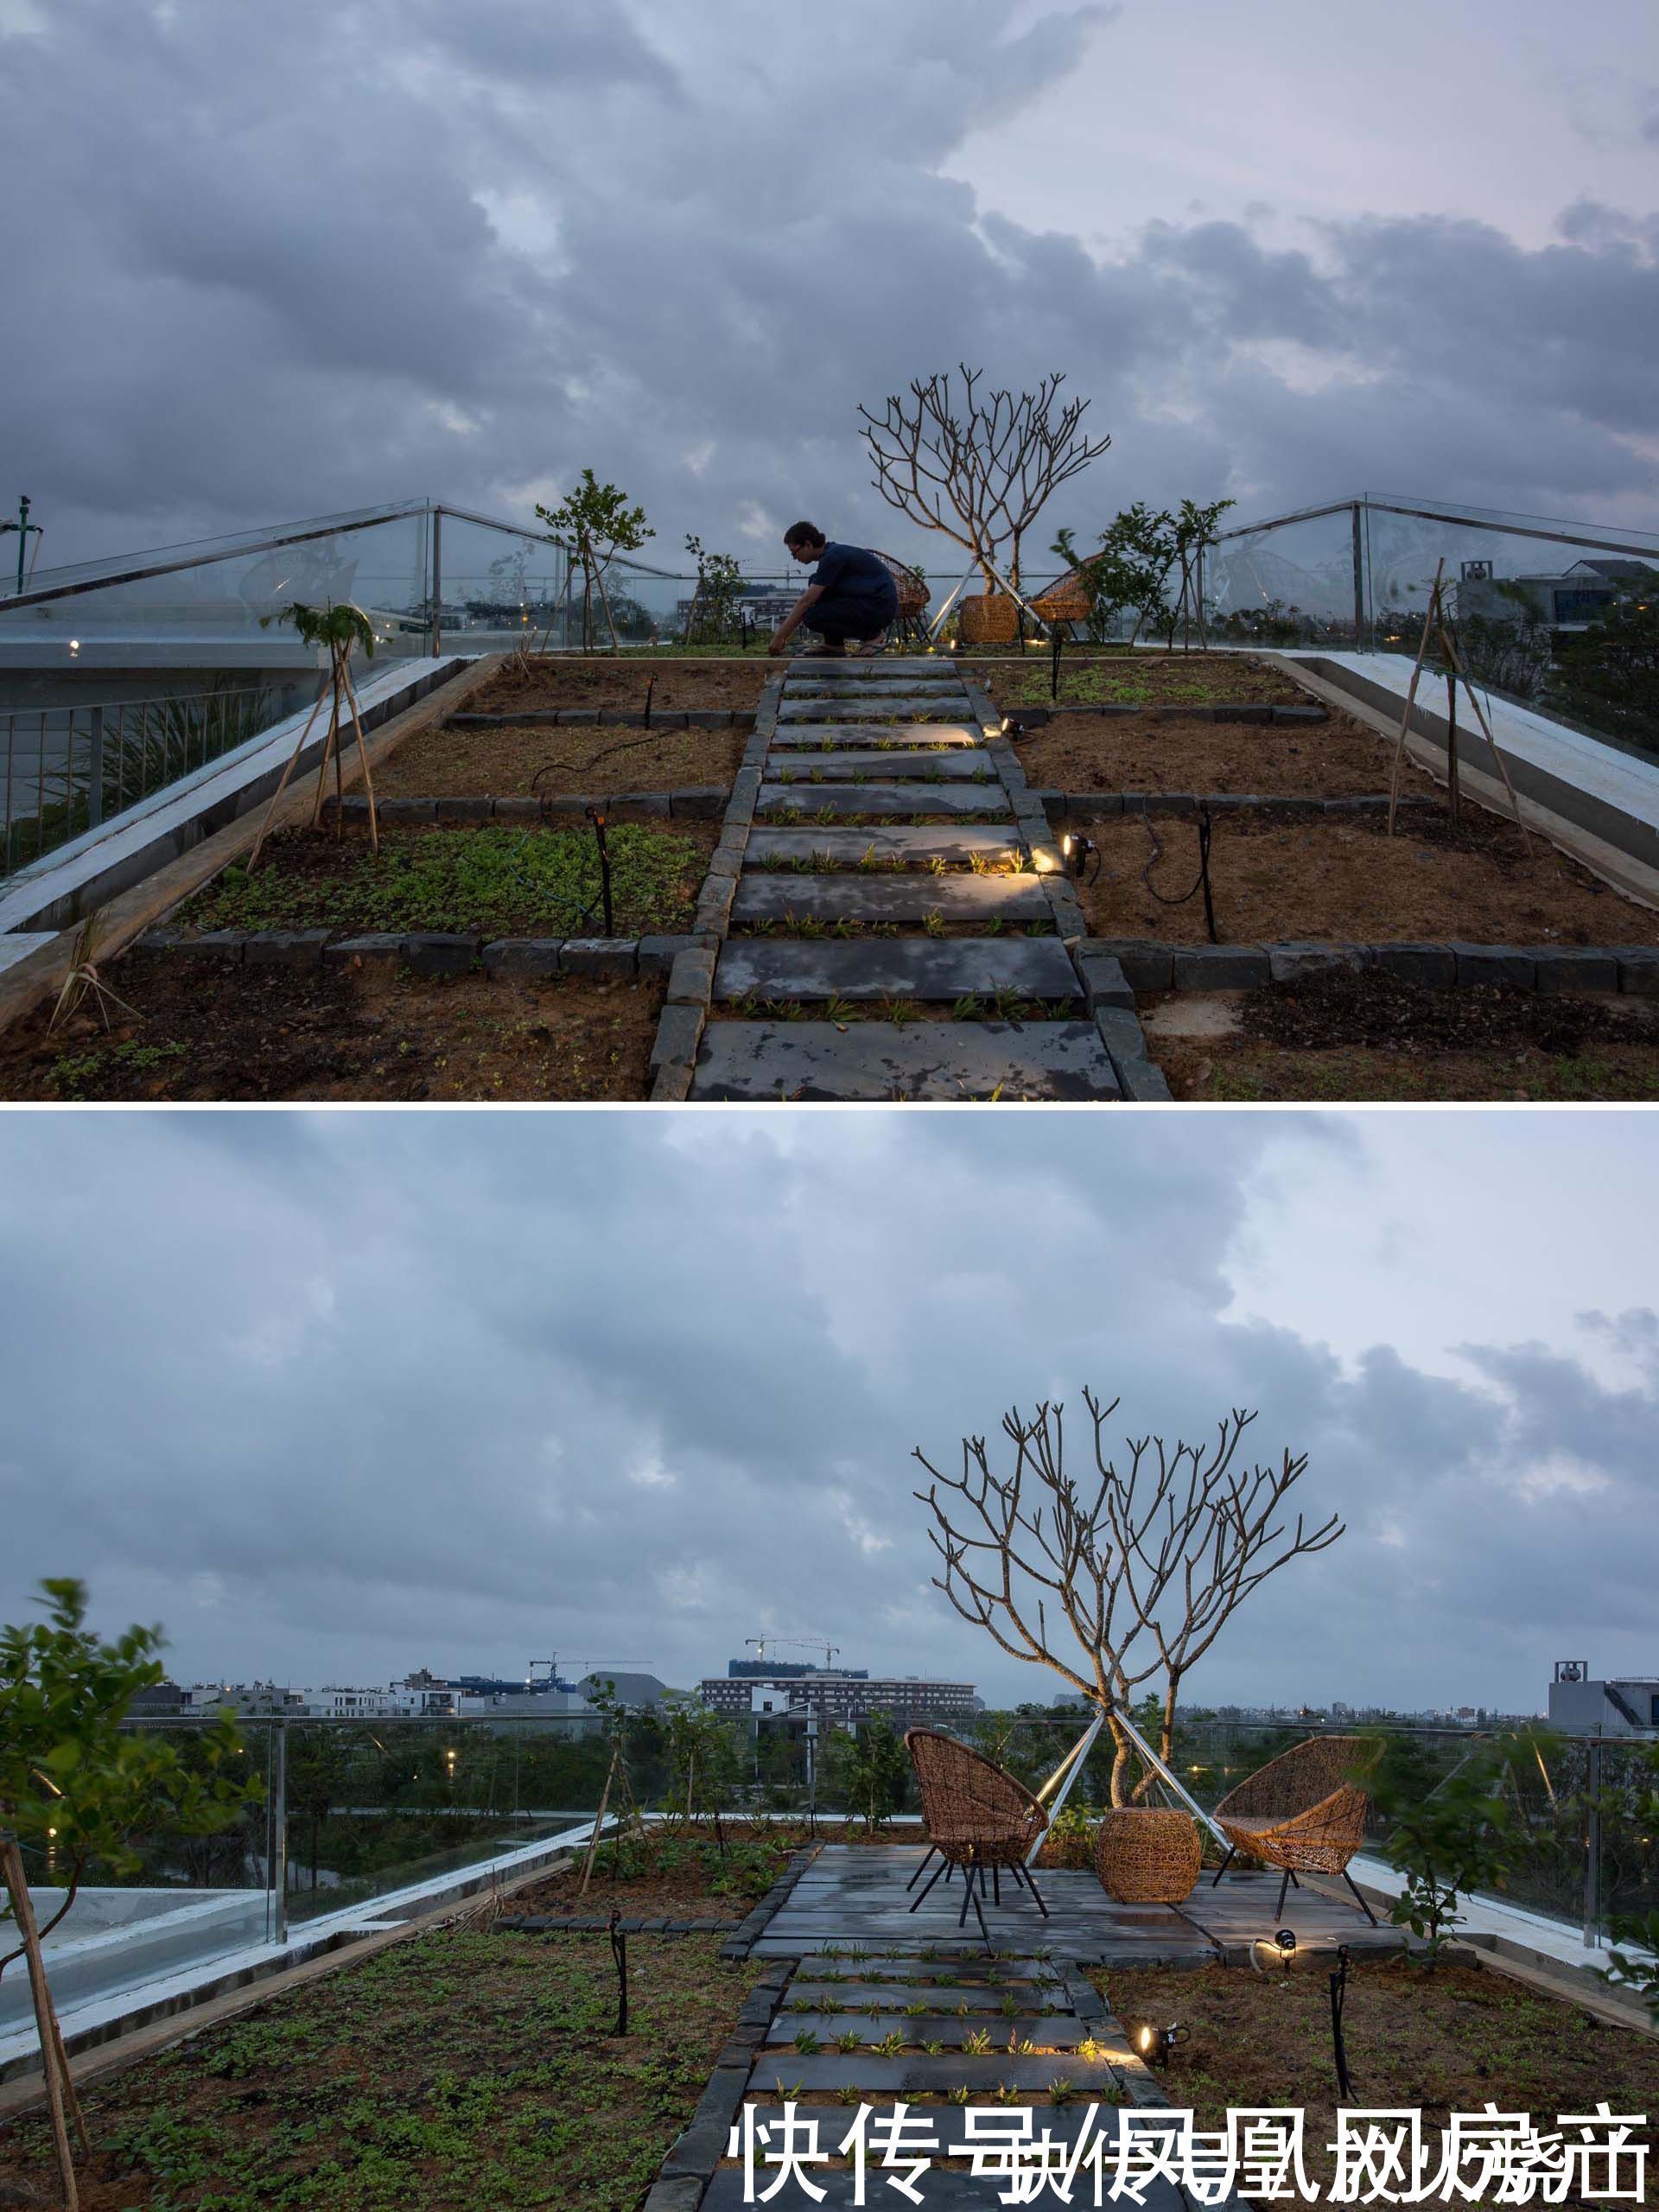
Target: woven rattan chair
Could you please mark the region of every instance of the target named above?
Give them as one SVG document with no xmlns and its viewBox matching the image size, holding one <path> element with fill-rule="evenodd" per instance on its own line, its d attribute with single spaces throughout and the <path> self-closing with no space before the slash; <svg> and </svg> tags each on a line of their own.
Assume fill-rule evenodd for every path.
<svg viewBox="0 0 1659 2212">
<path fill-rule="evenodd" d="M 1048 623 L 1086 621 L 1094 604 L 1084 578 L 1093 563 L 1085 563 L 1063 575 L 1039 596 L 1032 601 L 1033 611 Z"/>
<path fill-rule="evenodd" d="M 896 632 L 899 637 L 914 642 L 925 641 L 926 632 L 923 620 L 930 600 L 929 587 L 917 571 L 887 553 L 875 550 L 877 558 L 885 565 L 893 578 L 898 595 L 898 612 L 889 632 Z"/>
<path fill-rule="evenodd" d="M 969 1904 L 973 1904 L 982 1936 L 989 1942 L 982 1910 L 985 1870 L 992 1870 L 994 1903 L 1000 1904 L 1000 1871 L 1005 1868 L 1028 1889 L 1044 1918 L 1048 1913 L 1025 1860 L 1048 1826 L 1048 1814 L 1027 1788 L 978 1751 L 941 1732 L 912 1728 L 904 1739 L 916 1773 L 932 1853 L 937 1853 L 943 1862 L 908 1910 L 917 1911 L 939 1878 L 956 1866 L 964 1869 L 964 1893 L 957 1926 L 963 1926 Z"/>
<path fill-rule="evenodd" d="M 1277 1910 L 1282 1912 L 1287 1891 L 1300 1871 L 1340 1874 L 1374 1927 L 1376 1921 L 1346 1870 L 1362 1841 L 1369 1797 L 1351 1777 L 1375 1760 L 1376 1745 L 1363 1737 L 1314 1738 L 1280 1755 L 1229 1793 L 1215 1808 L 1214 1817 L 1230 1845 L 1216 1882 L 1238 1852 L 1284 1871 Z"/>
</svg>

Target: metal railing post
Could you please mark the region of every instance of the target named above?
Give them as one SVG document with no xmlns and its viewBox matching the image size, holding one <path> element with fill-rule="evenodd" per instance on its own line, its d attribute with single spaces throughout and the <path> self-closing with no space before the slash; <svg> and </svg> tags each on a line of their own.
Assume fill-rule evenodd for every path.
<svg viewBox="0 0 1659 2212">
<path fill-rule="evenodd" d="M 95 704 L 91 709 L 91 725 L 87 827 L 98 826 L 103 819 L 103 788 L 105 758 L 105 734 L 104 708 Z"/>
<path fill-rule="evenodd" d="M 1600 1941 L 1601 1897 L 1600 1892 L 1601 1821 L 1597 1801 L 1601 1780 L 1601 1744 L 1592 1739 L 1586 1744 L 1586 1820 L 1582 1942 L 1586 1948 L 1599 1948 Z"/>
<path fill-rule="evenodd" d="M 288 1843 L 287 1823 L 287 1720 L 280 1718 L 276 1722 L 270 1807 L 271 1830 L 270 1863 L 275 1899 L 274 1942 L 284 1945 L 288 1939 Z"/>
<path fill-rule="evenodd" d="M 442 569 L 441 531 L 442 508 L 435 505 L 432 514 L 432 613 L 430 650 L 432 658 L 440 658 L 442 648 Z"/>
<path fill-rule="evenodd" d="M 1363 502 L 1356 501 L 1352 507 L 1352 549 L 1355 616 L 1355 648 L 1357 652 L 1365 650 L 1365 607 L 1363 519 Z"/>
</svg>

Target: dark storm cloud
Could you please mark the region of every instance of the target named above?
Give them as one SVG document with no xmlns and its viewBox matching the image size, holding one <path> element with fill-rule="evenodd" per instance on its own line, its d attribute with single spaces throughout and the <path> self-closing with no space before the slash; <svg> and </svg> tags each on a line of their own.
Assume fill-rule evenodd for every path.
<svg viewBox="0 0 1659 2212">
<path fill-rule="evenodd" d="M 953 1466 L 966 1433 L 1000 1442 L 1005 1410 L 1060 1399 L 1081 1446 L 1081 1386 L 1122 1399 L 1108 1433 L 1206 1434 L 1231 1406 L 1259 1408 L 1251 1452 L 1307 1452 L 1305 1510 L 1344 1515 L 1350 1534 L 1232 1624 L 1209 1694 L 1508 1698 L 1529 1705 L 1555 1644 L 1637 1658 L 1659 1560 L 1644 1444 L 1659 1406 L 1658 1323 L 1646 1312 L 1586 1319 L 1581 1341 L 1637 1368 L 1636 1382 L 1599 1382 L 1573 1344 L 1467 1345 L 1460 1379 L 1421 1372 L 1380 1338 L 1351 1365 L 1292 1329 L 1228 1319 L 1244 1211 L 1322 1160 L 1358 1221 L 1371 1202 L 1357 1123 L 1296 1116 L 1075 1117 L 492 1116 L 12 1116 L 0 1127 L 3 1559 L 0 1618 L 16 1618 L 39 1575 L 86 1574 L 105 1618 L 162 1618 L 187 1670 L 383 1678 L 411 1664 L 515 1669 L 551 1649 L 643 1658 L 670 1679 L 694 1679 L 763 1630 L 821 1630 L 873 1666 L 964 1672 L 1005 1696 L 1029 1680 L 996 1661 L 934 1592 L 912 1446 Z"/>
<path fill-rule="evenodd" d="M 30 211 L 9 233 L 8 302 L 30 340 L 10 358 L 6 423 L 53 534 L 45 558 L 425 492 L 521 515 L 590 461 L 644 498 L 667 550 L 688 527 L 743 553 L 774 555 L 773 531 L 803 507 L 918 550 L 866 485 L 855 408 L 963 355 L 1016 382 L 1062 365 L 1116 441 L 1111 456 L 1044 522 L 1089 524 L 1132 495 L 1238 490 L 1255 511 L 1379 484 L 1498 505 L 1659 511 L 1646 334 L 1657 308 L 1652 217 L 1572 204 L 1557 244 L 1529 251 L 1493 226 L 1427 214 L 1323 225 L 1304 251 L 1272 250 L 1241 222 L 1155 223 L 1117 257 L 1096 263 L 1079 241 L 1110 213 L 1080 198 L 1040 234 L 990 213 L 939 167 L 970 137 L 1015 112 L 1112 42 L 1114 10 L 985 0 L 855 1 L 824 18 L 733 0 L 717 10 L 598 0 L 549 11 L 520 0 L 262 8 L 217 0 L 56 0 L 50 10 L 0 10 L 0 111 Z M 922 558 L 943 573 L 952 557 L 922 540 Z"/>
</svg>

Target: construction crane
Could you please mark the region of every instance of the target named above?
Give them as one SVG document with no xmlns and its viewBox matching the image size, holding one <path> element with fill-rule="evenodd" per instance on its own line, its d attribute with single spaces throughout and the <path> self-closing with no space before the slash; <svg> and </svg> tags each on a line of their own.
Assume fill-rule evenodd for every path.
<svg viewBox="0 0 1659 2212">
<path fill-rule="evenodd" d="M 764 1662 L 768 1646 L 785 1645 L 791 1648 L 803 1648 L 823 1650 L 824 1666 L 828 1669 L 842 1648 L 818 1638 L 800 1638 L 767 1635 L 746 1639 L 746 1646 L 756 1649 L 760 1658 Z"/>
<path fill-rule="evenodd" d="M 578 1661 L 569 1661 L 568 1664 L 581 1668 L 586 1674 L 596 1667 L 604 1666 L 620 1669 L 643 1669 L 650 1663 L 635 1658 L 624 1661 L 599 1658 L 589 1658 Z M 558 1676 L 557 1655 L 547 1660 L 531 1660 L 526 1677 L 526 1688 L 532 1684 L 536 1668 L 546 1667 L 550 1681 L 556 1682 Z"/>
</svg>

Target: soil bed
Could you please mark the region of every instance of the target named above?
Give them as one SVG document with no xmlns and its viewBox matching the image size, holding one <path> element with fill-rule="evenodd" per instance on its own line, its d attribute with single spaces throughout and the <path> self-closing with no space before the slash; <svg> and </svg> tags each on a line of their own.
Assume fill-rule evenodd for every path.
<svg viewBox="0 0 1659 2212">
<path fill-rule="evenodd" d="M 628 1939 L 630 2035 L 613 2037 L 618 1986 L 607 1939 L 439 1932 L 410 1940 L 200 2033 L 92 2088 L 82 2096 L 94 2149 L 80 2170 L 85 2212 L 264 2212 L 274 2205 L 334 2212 L 395 2203 L 412 2212 L 474 2212 L 481 2206 L 582 2206 L 585 2212 L 632 2212 L 692 2112 L 760 1966 L 721 1962 L 718 1936 Z M 15 2120 L 0 2139 L 0 2204 L 59 2203 L 48 2123 L 38 2110 Z"/>
<path fill-rule="evenodd" d="M 106 1033 L 95 1012 L 80 1013 L 48 1036 L 49 1007 L 0 1034 L 0 1098 L 111 1101 L 448 1101 L 640 1100 L 650 1095 L 649 1057 L 664 991 L 661 978 L 616 984 L 583 978 L 491 980 L 480 975 L 429 980 L 372 963 L 361 969 L 204 968 L 168 953 L 132 952 L 105 979 L 146 1018 L 136 1021 L 111 1008 L 112 1032 Z"/>
<path fill-rule="evenodd" d="M 1221 792 L 1332 797 L 1380 793 L 1389 789 L 1394 747 L 1347 715 L 1333 714 L 1328 722 L 1309 728 L 1159 721 L 1150 715 L 1104 718 L 1064 714 L 1016 744 L 1016 753 L 1031 785 L 1065 791 Z M 1435 790 L 1431 778 L 1408 761 L 1402 769 L 1402 789 L 1417 798 Z"/>
<path fill-rule="evenodd" d="M 1553 2131 L 1560 2115 L 1593 2113 L 1603 2099 L 1617 2114 L 1646 2114 L 1656 2123 L 1646 2131 L 1650 2177 L 1659 2150 L 1659 2043 L 1630 2030 L 1599 2023 L 1570 2004 L 1536 1993 L 1496 1973 L 1444 1962 L 1433 1971 L 1400 1956 L 1351 1962 L 1343 2024 L 1353 2094 L 1345 2108 L 1419 2108 L 1425 2145 L 1436 2154 L 1451 2112 L 1480 2113 L 1490 2101 L 1501 2112 L 1527 2113 L 1539 2131 Z M 1217 1968 L 1185 1972 L 1094 1970 L 1090 1974 L 1131 2036 L 1139 2024 L 1181 2022 L 1191 2032 L 1160 2079 L 1173 2105 L 1192 2107 L 1199 2130 L 1226 2129 L 1228 2107 L 1304 2109 L 1304 2168 L 1324 2202 L 1332 2183 L 1337 2097 L 1326 1971 L 1321 1967 L 1286 1977 Z"/>
<path fill-rule="evenodd" d="M 426 729 L 409 739 L 374 775 L 378 797 L 603 795 L 627 791 L 664 791 L 696 786 L 730 789 L 747 739 L 743 732 L 612 726 L 559 728 L 531 725 L 487 729 L 454 728 Z"/>
<path fill-rule="evenodd" d="M 652 708 L 666 709 L 728 709 L 753 711 L 766 683 L 780 671 L 779 664 L 756 653 L 751 664 L 664 658 L 628 659 L 560 654 L 539 658 L 526 673 L 509 665 L 467 697 L 465 710 L 470 714 L 584 707 L 620 709 L 638 706 L 643 712 L 647 684 L 654 680 Z"/>
<path fill-rule="evenodd" d="M 1068 649 L 1062 659 L 1059 704 L 1208 704 L 1248 702 L 1307 705 L 1311 696 L 1284 675 L 1243 654 L 1175 653 L 1167 656 L 1142 653 L 1103 654 L 1082 662 Z M 1046 653 L 1025 662 L 958 660 L 962 671 L 982 685 L 1000 709 L 1052 704 L 1049 658 Z"/>
<path fill-rule="evenodd" d="M 1436 992 L 1377 971 L 1319 976 L 1294 987 L 1271 986 L 1236 997 L 1236 1027 L 1196 1037 L 1160 1034 L 1156 1014 L 1163 1000 L 1147 1001 L 1149 1050 L 1179 1100 L 1641 1100 L 1659 1096 L 1659 1007 L 1650 1002 L 1542 996 L 1491 987 Z"/>
<path fill-rule="evenodd" d="M 603 930 L 595 832 L 585 823 L 567 829 L 494 824 L 472 829 L 383 828 L 376 855 L 365 828 L 289 831 L 272 839 L 255 874 L 234 866 L 174 913 L 178 925 L 204 931 L 327 928 L 341 936 L 378 931 L 435 931 L 501 937 L 599 935 Z M 687 930 L 720 826 L 693 821 L 661 830 L 647 823 L 617 823 L 607 833 L 613 876 L 613 934 L 622 937 Z"/>
<path fill-rule="evenodd" d="M 1649 944 L 1659 940 L 1659 914 L 1630 901 L 1535 836 L 1530 857 L 1515 825 L 1470 809 L 1457 825 L 1447 816 L 1411 814 L 1389 839 L 1382 815 L 1358 819 L 1215 816 L 1210 867 L 1217 927 L 1223 943 L 1428 941 L 1577 945 Z M 1141 878 L 1154 848 L 1143 818 L 1091 825 L 1100 857 L 1099 878 L 1078 888 L 1092 934 L 1192 944 L 1208 942 L 1201 894 L 1173 905 L 1160 903 Z M 1194 821 L 1165 817 L 1151 819 L 1164 855 L 1151 874 L 1166 898 L 1186 892 L 1198 878 L 1198 832 Z"/>
</svg>

